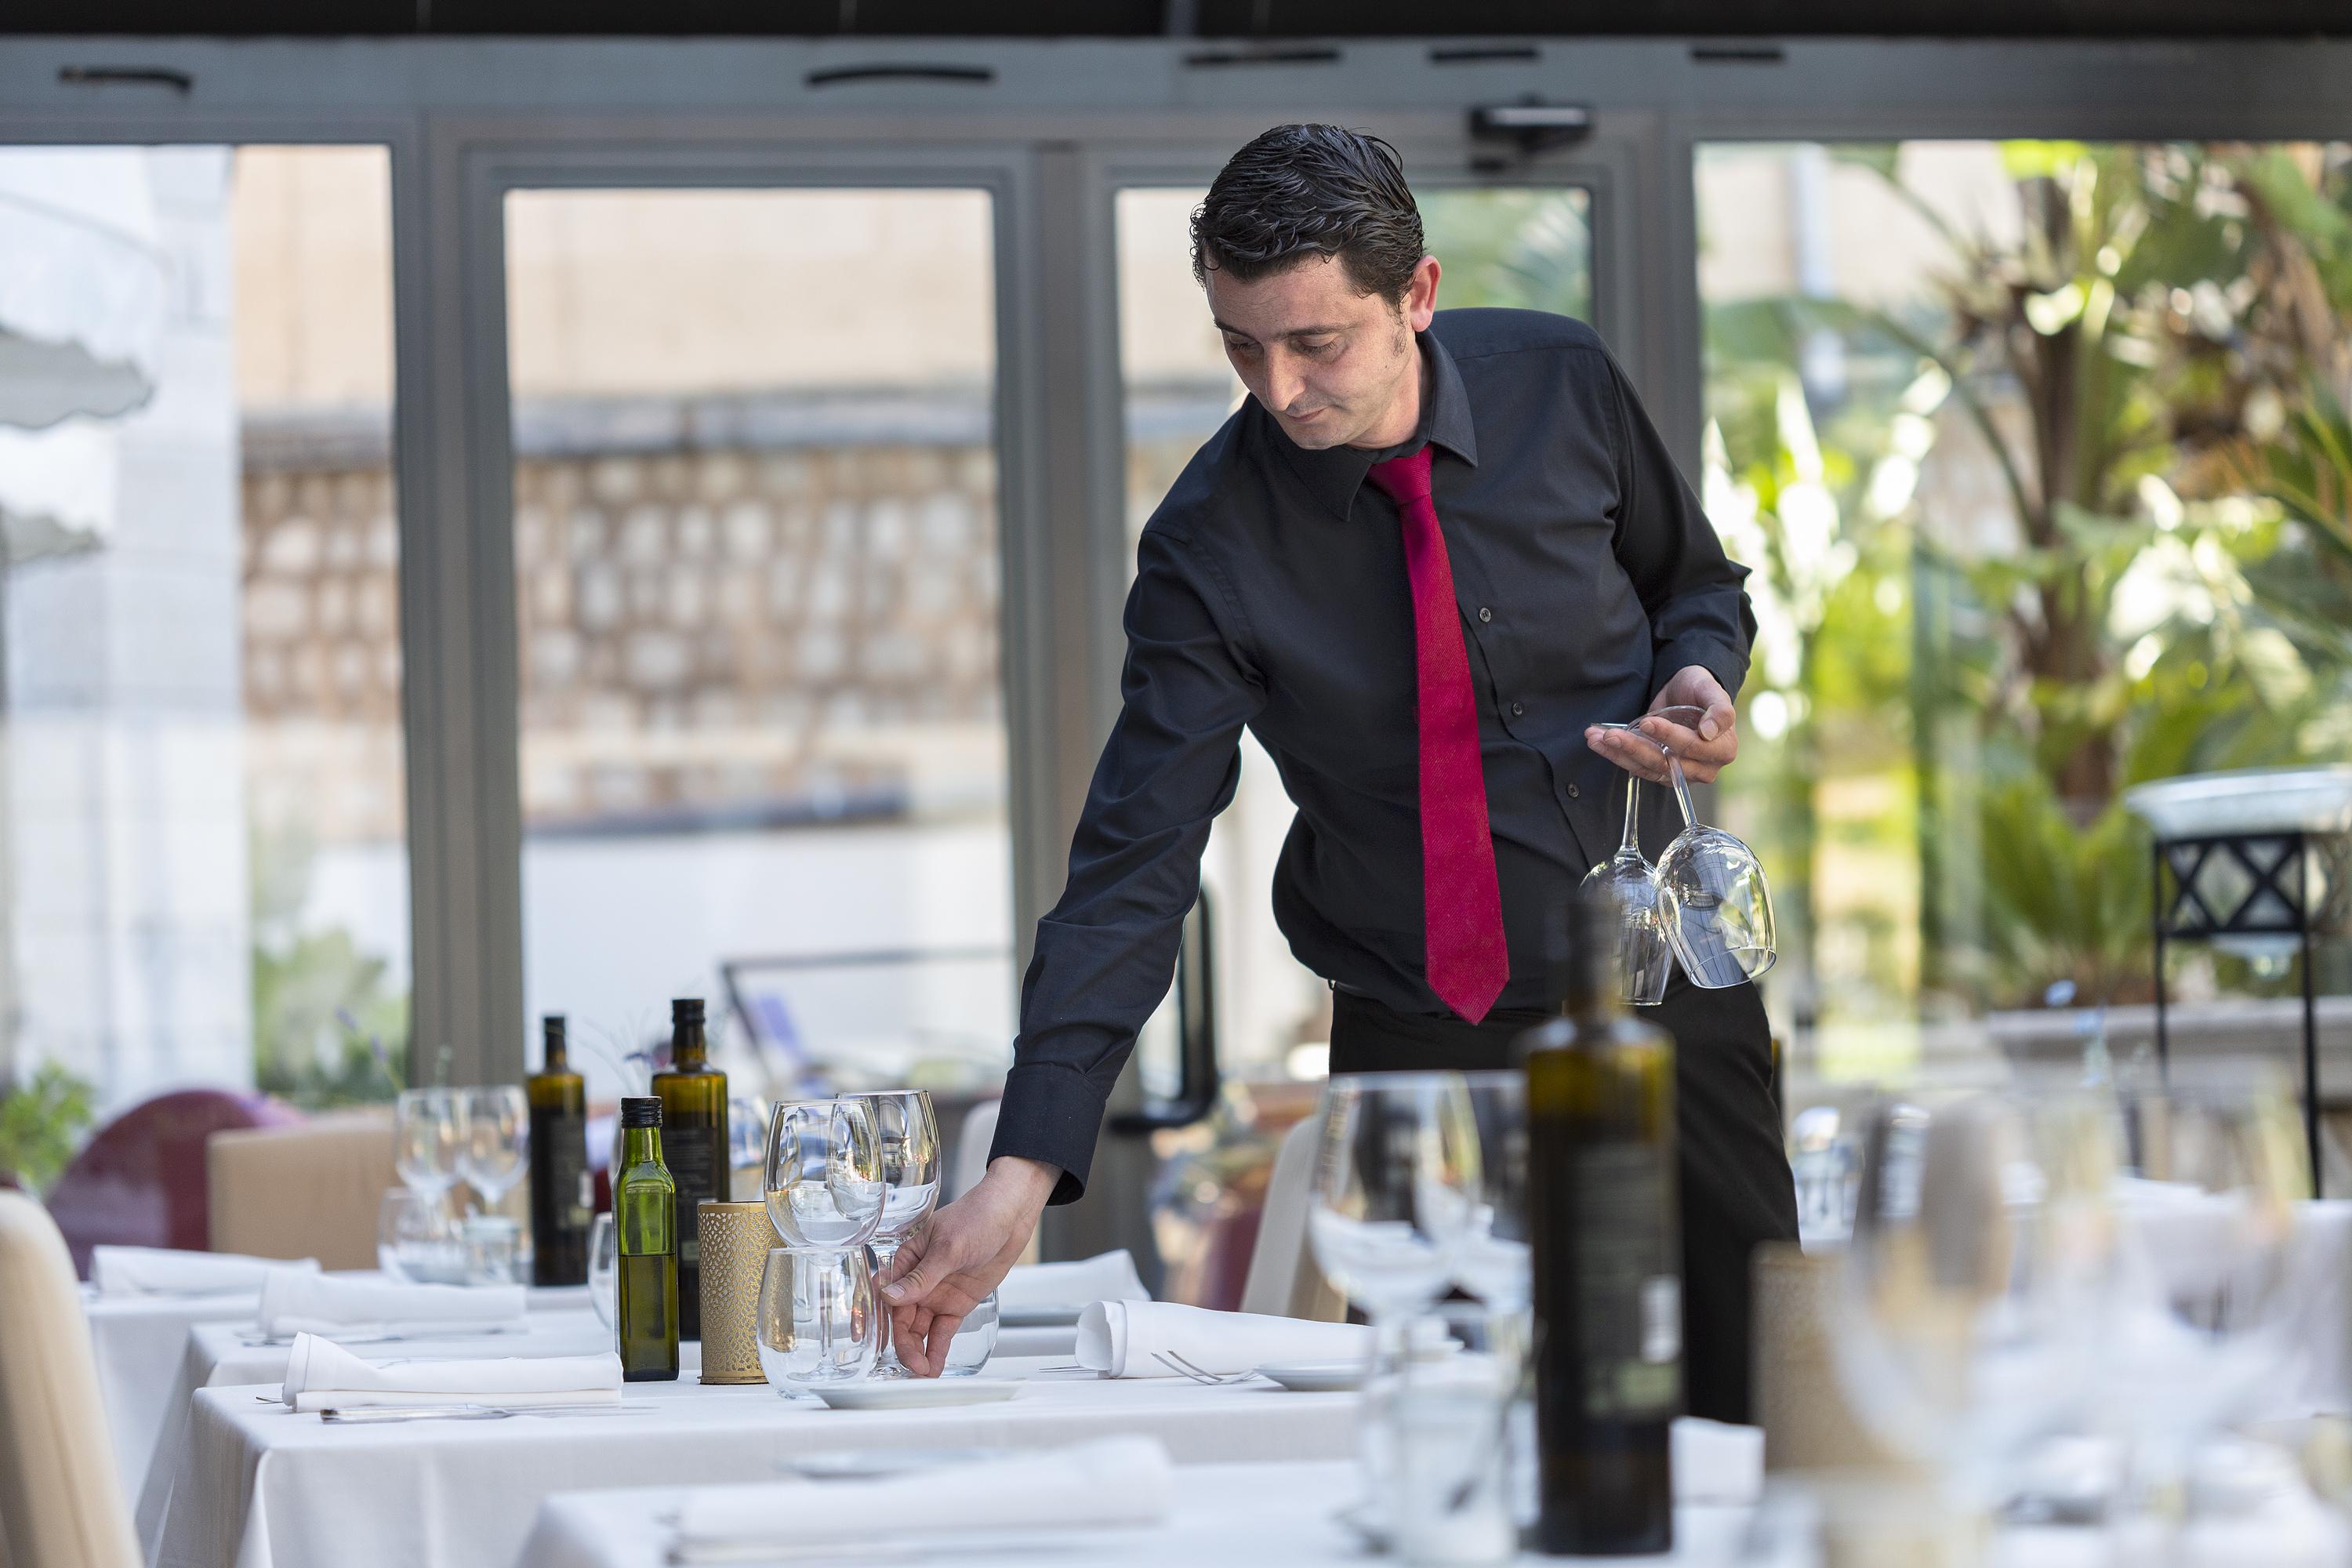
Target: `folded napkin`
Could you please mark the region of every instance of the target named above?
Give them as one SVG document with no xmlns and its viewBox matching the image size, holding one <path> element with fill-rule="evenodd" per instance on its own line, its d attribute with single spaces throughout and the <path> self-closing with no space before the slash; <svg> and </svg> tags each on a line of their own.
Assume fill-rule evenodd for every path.
<svg viewBox="0 0 2352 1568">
<path fill-rule="evenodd" d="M 320 1266 L 315 1259 L 289 1260 L 188 1250 L 103 1245 L 92 1248 L 90 1279 L 101 1297 L 156 1295 L 232 1295 L 258 1293 L 268 1273 L 273 1270 L 305 1271 L 315 1274 Z"/>
<path fill-rule="evenodd" d="M 1372 1352 L 1373 1331 L 1369 1327 L 1216 1310 L 1148 1301 L 1098 1301 L 1085 1308 L 1077 1326 L 1076 1356 L 1080 1365 L 1112 1377 L 1171 1377 L 1181 1374 L 1154 1358 L 1154 1352 L 1173 1352 L 1208 1373 L 1239 1373 L 1276 1362 L 1361 1362 Z"/>
<path fill-rule="evenodd" d="M 1678 1504 L 1753 1504 L 1760 1499 L 1763 1488 L 1764 1435 L 1759 1426 L 1727 1424 L 1699 1417 L 1685 1416 L 1675 1419 L 1670 1429 L 1670 1451 L 1674 1500 Z"/>
<path fill-rule="evenodd" d="M 995 1460 L 936 1468 L 888 1478 L 845 1480 L 799 1480 L 693 1489 L 679 1509 L 678 1545 L 709 1547 L 774 1541 L 800 1545 L 867 1545 L 877 1537 L 905 1533 L 1003 1530 L 1111 1528 L 1156 1524 L 1171 1511 L 1173 1489 L 1172 1465 L 1163 1446 L 1154 1437 L 1125 1436 Z"/>
<path fill-rule="evenodd" d="M 434 1331 L 453 1333 L 520 1322 L 527 1310 L 524 1286 L 463 1287 L 354 1279 L 283 1269 L 270 1271 L 262 1284 L 258 1320 L 262 1332 L 275 1337 L 301 1332 L 377 1333 Z"/>
<path fill-rule="evenodd" d="M 1010 1271 L 998 1289 L 1000 1309 L 1035 1310 L 1060 1307 L 1081 1307 L 1092 1301 L 1151 1300 L 1141 1282 L 1130 1252 L 1122 1248 L 1081 1260 L 1016 1266 Z"/>
<path fill-rule="evenodd" d="M 517 1408 L 619 1402 L 624 1373 L 617 1355 L 609 1352 L 589 1356 L 370 1363 L 328 1339 L 306 1332 L 298 1335 L 291 1351 L 281 1399 L 299 1413 L 332 1407 L 440 1405 L 472 1402 Z"/>
</svg>

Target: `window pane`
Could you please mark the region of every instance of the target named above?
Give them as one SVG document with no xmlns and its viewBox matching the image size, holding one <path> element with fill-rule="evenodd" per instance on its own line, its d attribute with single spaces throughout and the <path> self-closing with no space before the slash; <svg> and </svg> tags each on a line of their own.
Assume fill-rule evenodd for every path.
<svg viewBox="0 0 2352 1568">
<path fill-rule="evenodd" d="M 986 195 L 961 190 L 517 192 L 507 202 L 520 657 L 526 984 L 531 1011 L 567 1013 L 601 1094 L 620 1083 L 613 1060 L 667 1033 L 667 997 L 725 994 L 730 972 L 755 1033 L 732 1035 L 782 1076 L 977 1087 L 1002 1074 L 1013 1031 L 1005 743 L 1000 681 L 991 209 Z"/>
<path fill-rule="evenodd" d="M 1765 854 L 1780 916 L 1782 958 L 1766 990 L 1805 1064 L 1833 1079 L 1896 1070 L 1976 1030 L 1938 1027 L 1999 1016 L 2004 1042 L 2072 1058 L 2086 1037 L 2059 1007 L 2145 1003 L 2154 994 L 2148 837 L 2121 800 L 2130 784 L 2198 770 L 2352 759 L 2352 535 L 2345 521 L 2344 404 L 2352 280 L 2339 237 L 2352 204 L 2352 149 L 2342 146 L 1913 142 L 1855 146 L 1726 145 L 1703 149 L 1698 170 L 1707 356 L 1706 505 L 1734 555 L 1749 564 L 1762 633 L 1742 704 L 1743 755 L 1724 780 L 1726 815 Z M 2294 994 L 2296 982 L 2279 948 L 2237 942 L 2176 952 L 2172 999 Z M 2147 1038 L 2145 1015 L 2109 1017 L 2118 1060 Z"/>
<path fill-rule="evenodd" d="M 307 1104 L 388 1098 L 404 1068 L 410 966 L 395 513 L 388 456 L 392 387 L 388 157 L 381 148 L 255 147 L 0 150 L 0 514 L 6 534 L 5 864 L 0 864 L 0 1079 L 51 1061 L 93 1084 L 101 1116 L 169 1087 L 261 1087 Z"/>
</svg>

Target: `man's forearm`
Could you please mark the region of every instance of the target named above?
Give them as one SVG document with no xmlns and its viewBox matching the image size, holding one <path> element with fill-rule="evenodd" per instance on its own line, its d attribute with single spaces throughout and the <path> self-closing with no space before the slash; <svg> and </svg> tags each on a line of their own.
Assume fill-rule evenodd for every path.
<svg viewBox="0 0 2352 1568">
<path fill-rule="evenodd" d="M 986 1168 L 986 1179 L 1004 1185 L 1022 1197 L 1034 1200 L 1034 1207 L 1042 1213 L 1061 1177 L 1062 1168 L 1050 1163 L 1004 1154 L 992 1160 Z"/>
</svg>

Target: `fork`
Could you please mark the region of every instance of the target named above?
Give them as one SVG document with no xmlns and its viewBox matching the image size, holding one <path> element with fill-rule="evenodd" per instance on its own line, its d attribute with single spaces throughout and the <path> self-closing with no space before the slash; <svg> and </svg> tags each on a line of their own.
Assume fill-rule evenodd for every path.
<svg viewBox="0 0 2352 1568">
<path fill-rule="evenodd" d="M 1223 1374 L 1211 1373 L 1174 1352 L 1153 1352 L 1153 1358 L 1178 1374 L 1201 1384 L 1212 1386 L 1223 1386 L 1246 1382 L 1260 1375 L 1254 1371 Z"/>
</svg>

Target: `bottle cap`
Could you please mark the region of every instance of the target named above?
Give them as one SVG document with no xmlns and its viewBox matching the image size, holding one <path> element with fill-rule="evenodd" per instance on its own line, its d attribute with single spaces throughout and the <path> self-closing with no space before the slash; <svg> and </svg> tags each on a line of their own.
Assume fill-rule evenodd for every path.
<svg viewBox="0 0 2352 1568">
<path fill-rule="evenodd" d="M 702 1022 L 704 1018 L 705 1004 L 701 997 L 674 999 L 672 1003 L 672 1017 L 674 1023 Z"/>
<path fill-rule="evenodd" d="M 626 1097 L 620 1101 L 620 1123 L 623 1128 L 659 1128 L 663 1125 L 662 1102 L 656 1097 Z"/>
</svg>

